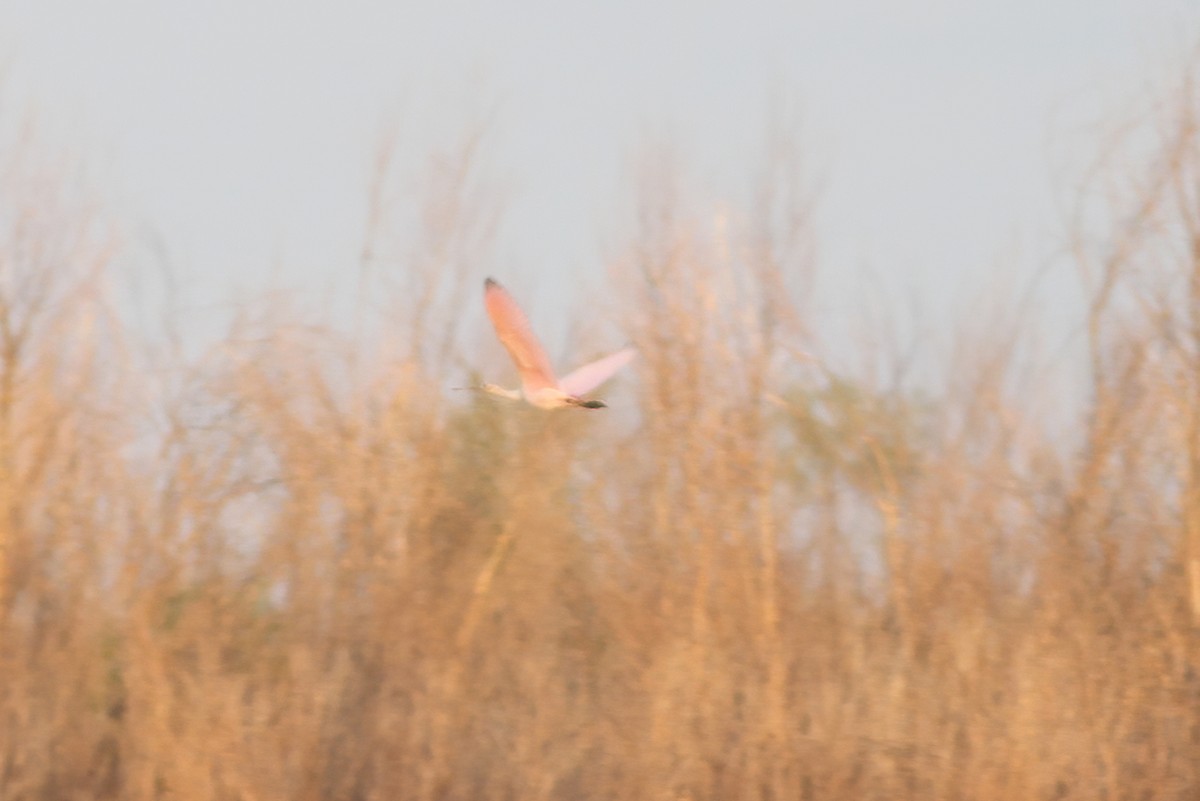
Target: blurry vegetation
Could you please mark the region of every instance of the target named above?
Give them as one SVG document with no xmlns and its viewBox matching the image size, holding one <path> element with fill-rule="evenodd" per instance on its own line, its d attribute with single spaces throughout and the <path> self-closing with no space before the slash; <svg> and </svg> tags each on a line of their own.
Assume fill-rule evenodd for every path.
<svg viewBox="0 0 1200 801">
<path fill-rule="evenodd" d="M 615 383 L 607 413 L 549 413 L 447 389 L 464 363 L 461 309 L 478 308 L 476 264 L 486 260 L 496 219 L 480 170 L 481 129 L 433 158 L 410 196 L 394 174 L 393 148 L 381 148 L 360 280 L 363 324 L 351 335 L 320 329 L 276 307 L 239 320 L 223 343 L 152 390 L 105 296 L 112 241 L 61 165 L 45 164 L 26 140 L 8 144 L 0 187 L 0 801 L 69 798 L 124 799 L 1194 799 L 1200 792 L 1200 130 L 1200 99 L 1187 79 L 1153 121 L 1157 157 L 1128 170 L 1109 151 L 1083 197 L 1073 248 L 1088 300 L 1089 400 L 1068 431 L 1042 421 L 1020 326 L 965 340 L 937 386 L 918 394 L 823 364 L 802 305 L 816 269 L 810 198 L 787 126 L 773 127 L 749 208 L 699 206 L 661 151 L 648 158 L 633 200 L 635 232 L 611 266 L 616 328 L 642 349 L 638 364 Z"/>
</svg>

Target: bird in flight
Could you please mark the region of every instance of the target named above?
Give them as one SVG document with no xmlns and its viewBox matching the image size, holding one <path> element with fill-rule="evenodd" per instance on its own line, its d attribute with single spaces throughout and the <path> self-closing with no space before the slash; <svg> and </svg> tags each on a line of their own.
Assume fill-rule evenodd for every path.
<svg viewBox="0 0 1200 801">
<path fill-rule="evenodd" d="M 523 399 L 535 406 L 545 410 L 572 406 L 590 409 L 603 408 L 607 405 L 600 400 L 584 400 L 581 396 L 596 388 L 634 358 L 636 350 L 628 347 L 577 369 L 560 380 L 556 378 L 545 351 L 534 334 L 525 315 L 507 290 L 492 278 L 487 278 L 484 287 L 485 306 L 498 337 L 518 369 L 521 380 L 521 391 L 509 390 L 493 384 L 484 384 L 479 388 L 491 394 L 515 400 Z"/>
</svg>

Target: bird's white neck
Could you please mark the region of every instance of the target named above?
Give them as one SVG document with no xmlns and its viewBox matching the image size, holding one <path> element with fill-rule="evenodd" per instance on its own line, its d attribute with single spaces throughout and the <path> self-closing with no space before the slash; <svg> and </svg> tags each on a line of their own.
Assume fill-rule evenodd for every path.
<svg viewBox="0 0 1200 801">
<path fill-rule="evenodd" d="M 484 384 L 482 389 L 487 392 L 494 395 L 512 400 L 517 401 L 522 399 L 522 395 L 519 391 L 506 389 L 497 385 L 491 384 Z"/>
</svg>

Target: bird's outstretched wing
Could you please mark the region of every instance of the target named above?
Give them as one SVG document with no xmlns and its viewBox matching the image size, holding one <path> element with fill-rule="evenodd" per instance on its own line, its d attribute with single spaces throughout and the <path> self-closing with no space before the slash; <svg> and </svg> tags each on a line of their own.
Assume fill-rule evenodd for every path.
<svg viewBox="0 0 1200 801">
<path fill-rule="evenodd" d="M 580 396 L 601 385 L 617 371 L 631 361 L 636 354 L 636 349 L 629 347 L 578 368 L 563 378 L 559 385 L 561 389 L 571 395 Z"/>
<path fill-rule="evenodd" d="M 485 306 L 499 339 L 510 355 L 520 374 L 523 388 L 527 395 L 540 389 L 548 387 L 556 387 L 557 383 L 547 355 L 534 334 L 525 315 L 510 294 L 497 282 L 488 277 L 485 282 Z"/>
</svg>

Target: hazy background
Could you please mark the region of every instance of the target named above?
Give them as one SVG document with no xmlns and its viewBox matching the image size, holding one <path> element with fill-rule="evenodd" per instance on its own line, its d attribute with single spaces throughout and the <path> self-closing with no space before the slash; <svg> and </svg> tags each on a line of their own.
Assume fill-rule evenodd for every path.
<svg viewBox="0 0 1200 801">
<path fill-rule="evenodd" d="M 575 278 L 600 286 L 607 245 L 624 233 L 634 158 L 649 141 L 669 141 L 701 186 L 727 197 L 746 190 L 744 176 L 757 165 L 766 121 L 772 110 L 799 121 L 800 143 L 819 201 L 821 300 L 814 308 L 818 330 L 838 330 L 849 312 L 877 293 L 885 305 L 920 306 L 925 320 L 943 322 L 1000 267 L 1028 278 L 1062 252 L 1056 196 L 1069 196 L 1095 122 L 1137 101 L 1139 90 L 1183 50 L 1200 14 L 1185 0 L 951 3 L 611 3 L 586 9 L 554 3 L 216 2 L 198 6 L 137 1 L 10 0 L 0 5 L 0 53 L 6 57 L 6 110 L 32 107 L 56 140 L 78 153 L 127 228 L 126 266 L 140 282 L 143 309 L 152 319 L 161 301 L 152 289 L 169 265 L 182 302 L 185 333 L 218 335 L 225 301 L 271 282 L 318 296 L 349 281 L 362 248 L 367 191 L 376 148 L 390 125 L 398 132 L 400 163 L 418 166 L 436 144 L 486 120 L 485 163 L 504 204 L 497 260 L 479 269 L 521 279 L 522 294 L 549 338 L 562 334 L 562 308 Z M 1073 286 L 1070 268 L 1062 265 L 1044 277 L 1045 297 L 1061 301 Z"/>
<path fill-rule="evenodd" d="M 933 4 L 901 16 L 883 4 L 845 8 L 488 8 L 208 4 L 206 13 L 160 3 L 54 4 L 1 5 L 0 179 L 0 799 L 550 801 L 788 799 L 1187 801 L 1200 797 L 1200 16 L 1179 4 Z M 505 382 L 514 372 L 483 316 L 479 280 L 490 273 L 514 290 L 562 363 L 635 342 L 640 358 L 601 391 L 607 411 L 551 413 L 452 388 L 470 375 Z"/>
</svg>

